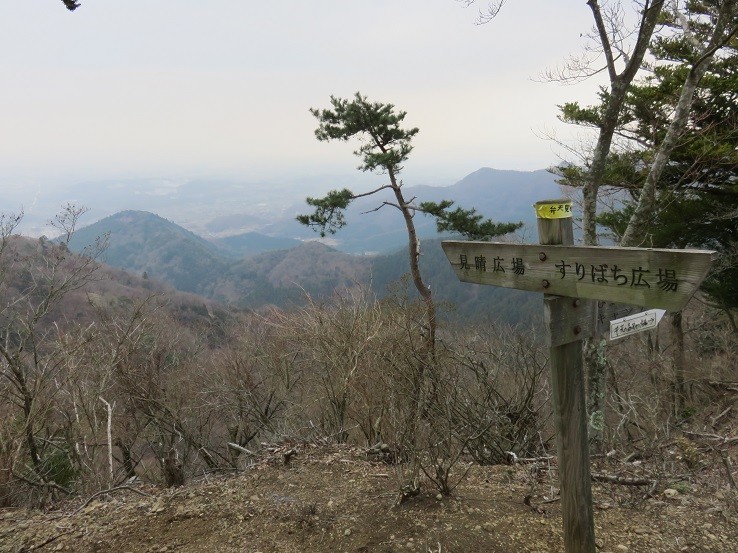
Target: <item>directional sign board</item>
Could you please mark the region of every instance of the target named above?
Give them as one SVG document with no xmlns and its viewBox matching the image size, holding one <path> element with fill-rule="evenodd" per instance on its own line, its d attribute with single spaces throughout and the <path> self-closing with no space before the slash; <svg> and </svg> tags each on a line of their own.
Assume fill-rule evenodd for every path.
<svg viewBox="0 0 738 553">
<path fill-rule="evenodd" d="M 717 252 L 702 250 L 680 250 L 664 249 L 515 244 L 492 242 L 462 241 L 443 241 L 442 246 L 458 278 L 466 282 L 526 290 L 567 297 L 595 299 L 638 306 L 666 309 L 676 311 L 684 307 L 706 275 Z"/>
<path fill-rule="evenodd" d="M 659 309 L 653 309 L 611 321 L 609 336 L 610 340 L 614 340 L 643 331 L 648 330 L 655 329 L 666 311 Z"/>
</svg>

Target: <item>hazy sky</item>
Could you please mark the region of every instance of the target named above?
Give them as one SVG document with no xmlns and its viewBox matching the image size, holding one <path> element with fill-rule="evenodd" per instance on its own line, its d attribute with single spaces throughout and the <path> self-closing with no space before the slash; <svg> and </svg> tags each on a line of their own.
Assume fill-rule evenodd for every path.
<svg viewBox="0 0 738 553">
<path fill-rule="evenodd" d="M 591 29 L 591 15 L 584 1 L 510 0 L 496 20 L 482 27 L 474 24 L 478 8 L 464 8 L 455 0 L 287 0 L 280 2 L 241 0 L 84 0 L 76 12 L 67 12 L 60 0 L 27 0 L 5 3 L 0 24 L 0 187 L 36 180 L 145 177 L 227 176 L 240 178 L 350 171 L 358 164 L 347 145 L 318 143 L 312 134 L 316 123 L 307 108 L 327 106 L 330 95 L 349 96 L 358 90 L 377 101 L 391 102 L 408 112 L 407 124 L 421 128 L 407 170 L 427 178 L 459 178 L 483 165 L 503 169 L 538 169 L 556 162 L 557 147 L 536 135 L 564 127 L 556 122 L 556 104 L 574 98 L 592 98 L 595 82 L 575 87 L 535 81 L 543 70 L 561 63 L 567 54 L 581 51 L 584 41 L 580 35 Z"/>
</svg>

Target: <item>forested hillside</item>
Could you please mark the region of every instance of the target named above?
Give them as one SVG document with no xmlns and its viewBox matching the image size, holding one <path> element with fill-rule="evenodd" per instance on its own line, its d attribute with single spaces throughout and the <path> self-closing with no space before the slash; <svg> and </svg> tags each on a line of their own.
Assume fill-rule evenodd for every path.
<svg viewBox="0 0 738 553">
<path fill-rule="evenodd" d="M 328 300 L 334 293 L 355 288 L 370 290 L 379 298 L 401 292 L 404 297 L 413 297 L 402 278 L 408 271 L 406 246 L 389 255 L 353 256 L 316 242 L 305 242 L 294 248 L 261 253 L 242 259 L 235 259 L 211 242 L 207 241 L 171 222 L 146 212 L 122 212 L 79 230 L 70 242 L 70 249 L 81 251 L 100 236 L 107 237 L 107 247 L 101 258 L 110 264 L 140 276 L 161 280 L 182 291 L 197 293 L 219 302 L 238 307 L 257 309 L 266 305 L 287 306 L 304 305 L 308 295 L 317 301 Z M 422 247 L 421 266 L 442 305 L 442 317 L 447 320 L 458 318 L 488 321 L 529 327 L 540 319 L 540 295 L 516 291 L 459 283 L 440 247 L 440 239 L 426 241 Z"/>
<path fill-rule="evenodd" d="M 0 246 L 0 337 L 4 369 L 0 459 L 0 501 L 5 508 L 27 505 L 64 510 L 67 531 L 48 523 L 47 516 L 12 509 L 0 518 L 0 545 L 15 549 L 53 542 L 82 551 L 107 550 L 97 542 L 137 547 L 161 521 L 178 531 L 157 536 L 157 546 L 194 551 L 224 540 L 224 551 L 241 546 L 244 532 L 256 532 L 249 542 L 288 551 L 296 534 L 319 551 L 332 551 L 339 544 L 422 544 L 429 539 L 465 547 L 484 542 L 497 552 L 521 543 L 561 544 L 546 347 L 534 335 L 493 324 L 445 322 L 439 331 L 434 398 L 420 435 L 410 436 L 417 371 L 420 310 L 401 293 L 378 301 L 357 287 L 288 310 L 262 309 L 260 313 L 236 312 L 190 294 L 182 294 L 152 279 L 95 264 L 102 250 L 88 249 L 85 256 L 72 255 L 65 244 L 5 235 Z M 610 348 L 613 398 L 607 413 L 605 438 L 611 451 L 594 462 L 601 543 L 669 552 L 676 538 L 707 547 L 729 547 L 736 528 L 725 521 L 736 508 L 730 461 L 735 451 L 735 406 L 738 394 L 732 375 L 738 348 L 735 334 L 717 312 L 696 304 L 684 313 L 690 397 L 688 408 L 673 427 L 672 375 L 664 370 L 678 337 L 666 325 L 646 338 L 627 338 Z M 406 494 L 403 484 L 414 458 L 423 471 L 423 491 Z M 684 519 L 696 507 L 710 512 L 697 529 Z M 439 519 L 459 530 L 442 536 L 434 525 Z M 231 521 L 240 529 L 236 536 L 218 529 L 220 522 Z M 339 254 L 315 243 L 311 257 Z M 190 532 L 193 521 L 208 521 L 198 532 Z M 186 485 L 186 493 L 161 490 Z"/>
</svg>

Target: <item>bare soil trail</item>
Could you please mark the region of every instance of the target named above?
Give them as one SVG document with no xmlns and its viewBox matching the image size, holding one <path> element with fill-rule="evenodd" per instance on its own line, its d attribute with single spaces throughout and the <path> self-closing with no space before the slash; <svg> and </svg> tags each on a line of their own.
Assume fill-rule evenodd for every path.
<svg viewBox="0 0 738 553">
<path fill-rule="evenodd" d="M 61 503 L 48 512 L 8 509 L 0 511 L 0 552 L 67 551 L 78 553 L 266 552 L 434 552 L 488 552 L 492 553 L 559 552 L 563 549 L 560 510 L 556 497 L 555 471 L 531 470 L 531 465 L 458 467 L 469 472 L 452 496 L 440 498 L 432 490 L 397 506 L 398 468 L 368 459 L 360 448 L 302 444 L 286 465 L 276 449 L 236 474 L 207 475 L 180 488 L 162 489 L 142 484 L 133 490 L 125 487 L 86 500 L 81 497 Z M 735 494 L 716 465 L 714 473 L 670 483 L 660 481 L 652 498 L 644 499 L 645 487 L 594 483 L 596 536 L 600 553 L 701 551 L 712 552 L 738 552 L 738 517 Z M 629 469 L 623 464 L 623 472 L 643 470 L 638 464 Z"/>
</svg>

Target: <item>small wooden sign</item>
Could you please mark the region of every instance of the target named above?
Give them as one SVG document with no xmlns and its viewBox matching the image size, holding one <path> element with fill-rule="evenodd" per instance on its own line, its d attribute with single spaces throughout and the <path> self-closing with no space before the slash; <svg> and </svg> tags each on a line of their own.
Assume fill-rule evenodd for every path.
<svg viewBox="0 0 738 553">
<path fill-rule="evenodd" d="M 612 321 L 640 313 L 642 308 L 636 306 L 609 302 L 545 295 L 544 300 L 544 316 L 545 326 L 548 330 L 546 337 L 547 345 L 554 347 L 578 340 L 600 336 L 604 334 L 609 335 Z"/>
<path fill-rule="evenodd" d="M 717 252 L 702 250 L 686 250 L 522 244 L 468 241 L 443 241 L 442 246 L 460 281 L 540 292 L 561 296 L 602 300 L 612 302 L 677 311 L 684 307 L 707 274 Z"/>
<path fill-rule="evenodd" d="M 647 330 L 655 329 L 666 311 L 659 309 L 653 309 L 611 321 L 610 326 L 609 339 L 613 340 L 621 338 Z"/>
</svg>

